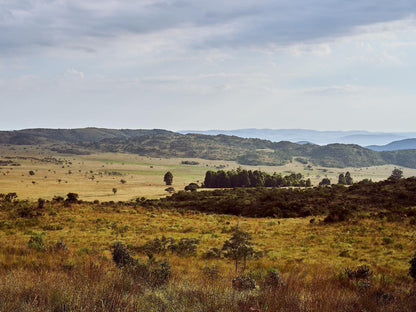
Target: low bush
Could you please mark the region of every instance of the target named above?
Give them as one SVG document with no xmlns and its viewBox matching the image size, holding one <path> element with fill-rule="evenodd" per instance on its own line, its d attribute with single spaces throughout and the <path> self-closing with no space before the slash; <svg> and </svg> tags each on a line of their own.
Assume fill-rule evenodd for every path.
<svg viewBox="0 0 416 312">
<path fill-rule="evenodd" d="M 252 277 L 245 275 L 239 275 L 232 280 L 232 285 L 233 289 L 240 291 L 255 289 L 256 287 L 256 282 Z"/>
<path fill-rule="evenodd" d="M 416 251 L 415 254 L 414 254 L 412 259 L 409 262 L 411 265 L 409 269 L 409 274 L 416 282 Z"/>
</svg>

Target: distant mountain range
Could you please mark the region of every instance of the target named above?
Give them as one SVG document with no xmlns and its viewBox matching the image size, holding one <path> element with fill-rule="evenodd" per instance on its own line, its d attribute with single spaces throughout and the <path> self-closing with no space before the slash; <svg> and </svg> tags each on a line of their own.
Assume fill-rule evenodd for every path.
<svg viewBox="0 0 416 312">
<path fill-rule="evenodd" d="M 245 138 L 227 135 L 182 134 L 160 129 L 144 130 L 84 128 L 85 129 L 29 129 L 17 131 L 0 131 L 0 144 L 27 145 L 41 145 L 45 148 L 59 153 L 72 154 L 86 154 L 96 152 L 124 152 L 133 153 L 144 156 L 161 157 L 199 158 L 217 160 L 233 160 L 246 165 L 282 165 L 294 160 L 302 163 L 327 167 L 364 167 L 388 164 L 412 168 L 416 168 L 416 149 L 410 149 L 395 151 L 384 151 L 380 152 L 365 148 L 355 144 L 329 144 L 324 146 L 308 143 L 298 144 L 287 141 L 276 142 L 257 138 Z"/>
<path fill-rule="evenodd" d="M 375 145 L 367 146 L 366 148 L 376 151 L 394 151 L 399 150 L 416 149 L 416 138 L 411 138 L 413 139 L 406 139 L 398 141 L 395 141 L 385 145 Z"/>
<path fill-rule="evenodd" d="M 225 135 L 233 135 L 245 138 L 257 138 L 276 142 L 283 141 L 288 141 L 298 143 L 303 143 L 307 142 L 315 144 L 324 145 L 333 143 L 352 144 L 357 144 L 361 146 L 376 145 L 384 145 L 394 141 L 411 138 L 416 138 L 416 132 L 404 132 L 400 133 L 359 131 L 321 131 L 301 129 L 239 129 L 237 130 L 208 130 L 204 131 L 196 130 L 182 130 L 177 132 L 184 134 L 193 133 L 212 135 L 224 134 Z"/>
</svg>

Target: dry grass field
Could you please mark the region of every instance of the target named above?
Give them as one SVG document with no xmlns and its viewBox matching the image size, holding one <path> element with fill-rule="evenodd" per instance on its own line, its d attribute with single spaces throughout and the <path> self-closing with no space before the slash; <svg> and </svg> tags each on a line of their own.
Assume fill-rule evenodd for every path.
<svg viewBox="0 0 416 312">
<path fill-rule="evenodd" d="M 219 311 L 248 311 L 252 307 L 267 311 L 413 311 L 416 295 L 413 283 L 408 274 L 410 260 L 414 252 L 415 226 L 405 222 L 376 221 L 358 217 L 354 221 L 331 225 L 318 222 L 311 224 L 309 218 L 285 219 L 256 219 L 166 210 L 148 210 L 138 206 L 87 204 L 73 204 L 70 208 L 59 204 L 46 203 L 39 216 L 34 218 L 21 218 L 4 209 L 0 211 L 0 311 Z M 156 255 L 156 258 L 167 258 L 171 266 L 171 277 L 165 285 L 156 289 L 146 286 L 115 266 L 112 260 L 111 246 L 117 240 L 132 248 L 142 245 L 146 242 L 163 236 L 175 238 L 195 238 L 200 240 L 196 256 L 180 256 L 176 254 Z M 249 260 L 245 273 L 255 279 L 260 286 L 255 290 L 239 292 L 231 287 L 232 279 L 240 273 L 235 272 L 233 261 L 224 258 L 204 259 L 203 254 L 207 249 L 215 247 L 220 249 L 236 225 L 251 234 L 255 250 L 263 253 L 262 257 Z M 362 286 L 359 281 L 349 280 L 344 273 L 347 267 L 353 268 L 367 264 L 373 273 L 369 280 L 370 286 Z M 277 270 L 286 286 L 266 293 L 261 283 L 269 269 Z M 41 236 L 44 248 L 30 247 L 29 240 L 34 236 Z M 65 244 L 66 250 L 54 249 L 58 242 Z M 146 261 L 147 256 L 138 252 L 134 257 Z M 386 300 L 377 297 L 386 294 Z"/>
<path fill-rule="evenodd" d="M 199 159 L 180 159 L 176 158 L 166 159 L 143 157 L 131 154 L 105 153 L 89 155 L 63 155 L 45 151 L 39 147 L 27 146 L 2 146 L 0 150 L 0 160 L 11 160 L 20 166 L 0 166 L 0 189 L 1 193 L 16 192 L 20 199 L 29 199 L 34 200 L 40 198 L 50 199 L 54 196 L 64 196 L 69 192 L 79 193 L 80 199 L 91 201 L 95 200 L 106 201 L 121 201 L 130 200 L 138 197 L 159 198 L 168 195 L 163 179 L 164 174 L 168 171 L 172 172 L 174 177 L 172 186 L 177 190 L 181 190 L 188 184 L 192 182 L 203 183 L 206 170 L 217 170 L 221 168 L 227 171 L 240 166 L 237 162 L 223 161 L 215 161 Z M 284 175 L 292 173 L 301 173 L 316 185 L 325 177 L 330 178 L 333 183 L 337 183 L 339 173 L 349 171 L 356 182 L 366 178 L 376 181 L 386 179 L 395 167 L 390 165 L 362 168 L 325 168 L 313 166 L 309 167 L 294 160 L 285 166 L 241 166 L 246 169 L 255 170 L 259 169 L 268 173 L 278 172 Z M 416 169 L 402 168 L 405 176 L 416 176 Z M 184 160 L 198 161 L 199 165 L 184 165 L 180 163 Z M 116 195 L 112 191 L 113 187 L 117 189 Z M 29 171 L 33 171 L 34 175 L 30 175 Z M 123 184 L 119 181 L 127 181 Z"/>
<path fill-rule="evenodd" d="M 296 311 L 313 312 L 336 311 L 356 312 L 373 311 L 416 311 L 416 286 L 409 274 L 409 262 L 415 251 L 416 226 L 407 220 L 392 221 L 387 218 L 376 219 L 360 212 L 351 220 L 333 224 L 326 224 L 320 221 L 324 216 L 311 223 L 309 218 L 278 219 L 270 218 L 247 218 L 225 215 L 206 214 L 172 209 L 145 208 L 133 200 L 138 197 L 157 198 L 168 195 L 163 180 L 166 170 L 174 173 L 173 187 L 178 191 L 191 182 L 202 183 L 206 171 L 222 168 L 229 170 L 239 166 L 234 162 L 185 159 L 199 162 L 198 166 L 181 164 L 184 159 L 159 159 L 127 154 L 59 155 L 43 151 L 39 148 L 22 146 L 0 149 L 0 193 L 16 192 L 20 201 L 14 203 L 0 202 L 0 311 L 210 311 L 236 312 L 261 311 Z M 257 256 L 248 260 L 245 274 L 257 282 L 255 289 L 240 291 L 232 288 L 232 280 L 243 272 L 236 272 L 233 261 L 223 257 L 205 258 L 204 253 L 213 248 L 220 249 L 237 228 L 250 234 Z M 316 184 L 325 176 L 335 182 L 339 173 L 349 171 L 355 181 L 370 177 L 374 181 L 387 179 L 394 166 L 344 169 L 308 167 L 294 160 L 290 164 L 280 167 L 243 167 L 247 169 L 286 173 L 299 172 Z M 161 274 L 160 260 L 168 259 L 171 273 L 163 277 L 163 285 L 152 286 L 131 270 L 117 267 L 112 258 L 113 245 L 117 240 L 136 254 L 132 256 Z M 178 242 L 182 239 L 198 239 L 196 255 L 182 255 L 172 252 L 157 254 L 150 260 L 138 247 L 150 241 L 162 237 L 171 238 Z M 349 277 L 345 270 L 367 265 L 373 273 L 364 280 Z M 68 192 L 77 193 L 84 202 L 68 204 L 49 201 L 55 196 L 65 197 Z M 268 288 L 266 282 L 270 269 L 278 272 L 284 285 Z M 37 198 L 48 199 L 43 208 L 37 208 Z M 405 176 L 416 176 L 416 170 L 403 169 Z M 117 187 L 116 195 L 111 191 Z"/>
</svg>

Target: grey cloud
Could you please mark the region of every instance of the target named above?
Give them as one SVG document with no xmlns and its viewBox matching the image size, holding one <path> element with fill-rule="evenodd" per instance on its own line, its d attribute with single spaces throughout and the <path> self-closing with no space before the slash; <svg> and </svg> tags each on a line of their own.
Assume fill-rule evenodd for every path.
<svg viewBox="0 0 416 312">
<path fill-rule="evenodd" d="M 31 48 L 65 45 L 70 42 L 86 41 L 90 38 L 113 38 L 125 33 L 143 34 L 183 27 L 218 27 L 230 24 L 230 31 L 213 35 L 198 42 L 200 47 L 221 46 L 238 46 L 272 44 L 283 45 L 346 35 L 353 31 L 356 26 L 399 20 L 410 16 L 416 12 L 416 2 L 412 0 L 282 0 L 275 1 L 261 0 L 197 1 L 193 0 L 167 1 L 155 1 L 69 0 L 65 1 L 45 0 L 2 0 L 0 7 L 0 52 L 5 53 L 18 50 L 25 51 Z M 94 50 L 92 46 L 84 49 Z"/>
</svg>

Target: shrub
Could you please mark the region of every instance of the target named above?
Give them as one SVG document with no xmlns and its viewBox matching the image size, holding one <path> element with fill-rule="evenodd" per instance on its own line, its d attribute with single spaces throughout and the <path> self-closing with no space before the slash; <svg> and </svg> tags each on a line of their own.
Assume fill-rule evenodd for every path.
<svg viewBox="0 0 416 312">
<path fill-rule="evenodd" d="M 52 200 L 53 202 L 57 202 L 58 203 L 64 201 L 64 198 L 61 196 L 54 196 Z"/>
<path fill-rule="evenodd" d="M 55 244 L 50 247 L 50 250 L 54 252 L 65 251 L 69 250 L 68 249 L 66 244 L 61 240 L 62 241 L 57 241 Z"/>
<path fill-rule="evenodd" d="M 186 185 L 184 189 L 185 191 L 189 191 L 193 192 L 196 191 L 199 187 L 199 185 L 195 183 L 192 183 L 188 184 L 187 187 Z"/>
<path fill-rule="evenodd" d="M 71 192 L 67 194 L 67 199 L 65 201 L 69 203 L 76 203 L 78 200 L 79 195 L 77 193 L 73 193 Z"/>
<path fill-rule="evenodd" d="M 170 278 L 171 274 L 171 269 L 169 261 L 166 259 L 158 261 L 153 261 L 148 265 L 149 269 L 149 274 L 150 278 L 148 282 L 152 287 L 159 287 L 166 283 L 167 283 Z"/>
<path fill-rule="evenodd" d="M 221 250 L 217 248 L 213 247 L 215 248 L 210 248 L 205 251 L 201 256 L 204 259 L 208 259 L 221 258 Z"/>
<path fill-rule="evenodd" d="M 367 265 L 360 265 L 362 266 L 358 266 L 355 270 L 351 270 L 350 268 L 346 268 L 345 271 L 346 276 L 350 279 L 354 279 L 361 280 L 367 279 L 371 277 L 373 273 Z"/>
<path fill-rule="evenodd" d="M 148 261 L 144 263 L 139 260 L 132 257 L 132 253 L 127 249 L 125 245 L 120 242 L 116 242 L 112 247 L 111 251 L 113 260 L 118 267 L 123 270 L 123 273 L 128 275 L 151 287 L 158 287 L 168 282 L 171 275 L 171 268 L 168 260 L 155 260 L 152 256 Z"/>
<path fill-rule="evenodd" d="M 170 237 L 167 238 L 163 235 L 160 239 L 156 237 L 155 239 L 147 241 L 146 243 L 136 249 L 138 249 L 138 251 L 145 253 L 149 258 L 153 258 L 153 254 L 165 254 L 166 250 L 167 250 L 169 245 L 174 243 L 174 239 Z"/>
<path fill-rule="evenodd" d="M 44 237 L 44 233 L 34 233 L 36 234 L 32 234 L 30 238 L 28 243 L 28 247 L 34 249 L 41 251 L 45 251 Z"/>
<path fill-rule="evenodd" d="M 33 218 L 37 216 L 38 216 L 38 214 L 36 210 L 31 206 L 27 203 L 19 203 L 18 208 L 17 206 L 15 212 L 15 216 L 17 216 L 23 218 Z"/>
<path fill-rule="evenodd" d="M 46 201 L 44 200 L 46 199 L 39 198 L 38 200 L 38 204 L 37 208 L 39 209 L 43 209 Z"/>
<path fill-rule="evenodd" d="M 416 282 L 416 251 L 415 254 L 414 254 L 412 259 L 409 262 L 411 265 L 409 269 L 409 274 Z"/>
<path fill-rule="evenodd" d="M 264 277 L 262 283 L 264 289 L 275 289 L 285 285 L 277 271 L 273 270 L 269 270 L 265 276 Z"/>
<path fill-rule="evenodd" d="M 210 266 L 207 264 L 206 264 L 201 268 L 202 272 L 208 279 L 208 280 L 212 281 L 218 278 L 220 275 L 220 274 L 217 263 L 211 266 Z"/>
<path fill-rule="evenodd" d="M 134 263 L 134 259 L 131 255 L 131 251 L 127 250 L 126 246 L 121 243 L 121 242 L 117 241 L 117 242 L 113 244 L 111 251 L 113 260 L 117 266 L 117 267 L 121 268 L 133 265 Z"/>
<path fill-rule="evenodd" d="M 195 238 L 181 238 L 179 242 L 175 243 L 173 243 L 167 247 L 171 250 L 171 251 L 176 253 L 181 256 L 191 256 L 191 255 L 195 256 L 197 253 L 197 245 L 199 244 L 200 240 Z"/>
<path fill-rule="evenodd" d="M 240 291 L 247 290 L 255 289 L 256 288 L 256 284 L 255 280 L 251 277 L 244 275 L 239 275 L 232 280 L 232 285 L 233 289 Z"/>
</svg>

